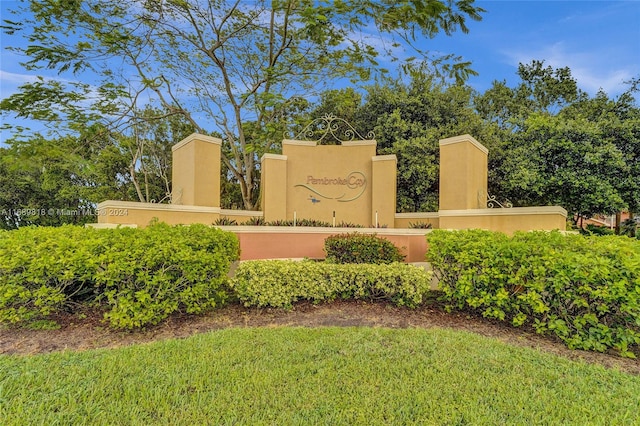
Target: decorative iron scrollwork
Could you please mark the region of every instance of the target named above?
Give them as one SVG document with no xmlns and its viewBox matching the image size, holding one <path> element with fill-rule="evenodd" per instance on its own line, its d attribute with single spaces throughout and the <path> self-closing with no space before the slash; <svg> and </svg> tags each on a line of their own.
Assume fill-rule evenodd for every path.
<svg viewBox="0 0 640 426">
<path fill-rule="evenodd" d="M 496 208 L 497 206 L 501 208 L 512 208 L 513 204 L 507 199 L 502 203 L 498 201 L 495 195 L 493 196 L 487 194 L 487 207 L 490 208 Z"/>
<path fill-rule="evenodd" d="M 293 132 L 285 132 L 285 138 L 296 140 L 304 140 L 319 143 L 332 137 L 336 141 L 341 142 L 345 142 L 357 140 L 371 140 L 375 139 L 375 134 L 371 131 L 364 137 L 347 121 L 332 114 L 325 114 L 320 118 L 316 119 L 311 122 L 301 131 L 294 135 Z"/>
</svg>

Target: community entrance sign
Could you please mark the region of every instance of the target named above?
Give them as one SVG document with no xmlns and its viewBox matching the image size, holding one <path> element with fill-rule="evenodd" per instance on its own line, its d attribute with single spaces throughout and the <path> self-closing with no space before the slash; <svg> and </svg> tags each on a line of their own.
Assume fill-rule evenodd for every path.
<svg viewBox="0 0 640 426">
<path fill-rule="evenodd" d="M 384 225 L 392 227 L 395 220 L 396 186 L 396 155 L 384 156 L 376 156 L 376 140 L 346 141 L 339 145 L 319 145 L 315 142 L 288 140 L 283 140 L 281 155 L 267 154 L 262 158 L 262 172 L 261 203 L 265 221 L 286 220 L 313 219 L 331 223 L 349 223 L 369 227 Z"/>
<path fill-rule="evenodd" d="M 445 229 L 464 229 L 475 228 L 495 230 L 509 233 L 519 230 L 541 230 L 564 229 L 567 211 L 560 207 L 487 208 L 487 200 L 494 200 L 487 194 L 487 149 L 469 134 L 440 140 L 439 212 L 396 213 L 396 155 L 376 155 L 376 140 L 372 139 L 342 141 L 337 145 L 324 145 L 316 141 L 293 139 L 282 140 L 282 154 L 265 154 L 261 160 L 261 211 L 224 210 L 220 206 L 220 157 L 221 139 L 194 134 L 173 146 L 173 188 L 171 204 L 160 204 L 114 201 L 105 201 L 98 205 L 100 223 L 145 226 L 154 219 L 172 224 L 204 223 L 212 225 L 222 218 L 240 224 L 250 219 L 261 218 L 266 222 L 285 221 L 316 220 L 339 226 L 343 224 L 358 225 L 367 228 L 406 228 L 419 225 Z M 330 124 L 326 129 L 334 131 Z"/>
</svg>

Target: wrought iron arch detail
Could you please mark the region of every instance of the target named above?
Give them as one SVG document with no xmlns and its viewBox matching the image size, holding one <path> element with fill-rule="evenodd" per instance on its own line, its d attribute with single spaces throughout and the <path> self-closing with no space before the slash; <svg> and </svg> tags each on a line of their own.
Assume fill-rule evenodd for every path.
<svg viewBox="0 0 640 426">
<path fill-rule="evenodd" d="M 304 127 L 304 129 L 296 134 L 290 131 L 284 133 L 286 139 L 313 141 L 313 142 L 320 143 L 328 137 L 333 137 L 336 141 L 343 142 L 347 142 L 357 140 L 371 140 L 375 139 L 375 135 L 373 131 L 367 133 L 365 138 L 347 121 L 332 114 L 326 114 L 321 117 L 312 121 Z"/>
<path fill-rule="evenodd" d="M 502 203 L 498 201 L 496 196 L 487 194 L 487 207 L 490 208 L 494 208 L 498 206 L 501 208 L 512 208 L 513 204 L 507 199 L 505 199 Z"/>
</svg>

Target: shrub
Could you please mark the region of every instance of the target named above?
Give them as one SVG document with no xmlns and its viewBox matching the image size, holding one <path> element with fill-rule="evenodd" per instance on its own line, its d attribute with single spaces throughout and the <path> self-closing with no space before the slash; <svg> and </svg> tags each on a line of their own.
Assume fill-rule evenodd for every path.
<svg viewBox="0 0 640 426">
<path fill-rule="evenodd" d="M 241 223 L 240 225 L 245 226 L 261 226 L 265 225 L 265 220 L 261 217 L 252 217 Z"/>
<path fill-rule="evenodd" d="M 100 246 L 95 230 L 68 225 L 57 228 L 49 228 L 25 227 L 18 230 L 3 232 L 0 236 L 0 322 L 14 323 L 35 320 L 64 308 L 70 309 L 74 304 L 94 299 L 97 295 L 95 287 L 95 275 L 98 269 L 98 265 L 94 255 L 95 249 Z"/>
<path fill-rule="evenodd" d="M 356 233 L 334 235 L 325 239 L 324 248 L 327 255 L 326 261 L 336 263 L 370 263 L 377 264 L 399 262 L 404 261 L 405 256 L 401 254 L 399 249 L 392 243 L 389 240 L 372 235 Z"/>
<path fill-rule="evenodd" d="M 268 226 L 274 226 L 291 227 L 294 225 L 293 220 L 277 220 L 273 221 L 267 222 L 263 225 Z"/>
<path fill-rule="evenodd" d="M 331 301 L 337 298 L 345 299 L 384 300 L 403 306 L 415 307 L 422 303 L 424 295 L 428 292 L 432 273 L 417 267 L 400 263 L 384 265 L 345 265 L 308 261 L 262 260 L 241 262 L 229 284 L 235 294 L 245 306 L 272 307 L 291 307 L 296 301 L 305 300 L 316 303 Z"/>
<path fill-rule="evenodd" d="M 246 226 L 274 226 L 291 227 L 295 226 L 306 227 L 333 227 L 332 223 L 314 219 L 298 219 L 294 225 L 294 220 L 278 220 L 266 222 L 260 216 L 255 218 L 251 218 L 240 224 Z M 343 221 L 335 224 L 336 227 L 362 228 L 364 227 L 361 225 Z M 216 220 L 215 225 L 237 225 L 236 221 L 223 218 Z"/>
<path fill-rule="evenodd" d="M 608 228 L 603 226 L 599 226 L 591 224 L 587 224 L 585 229 L 581 228 L 579 230 L 580 233 L 584 235 L 595 235 L 599 236 L 608 235 L 612 235 L 614 234 L 614 230 Z"/>
<path fill-rule="evenodd" d="M 163 224 L 156 224 L 145 229 L 120 228 L 100 230 L 70 226 L 56 228 L 34 227 L 4 232 L 0 238 L 0 321 L 13 323 L 35 320 L 64 308 L 72 310 L 78 303 L 104 302 L 108 310 L 104 315 L 115 328 L 131 328 L 157 323 L 174 311 L 197 313 L 225 300 L 224 282 L 231 262 L 238 258 L 238 242 L 233 234 L 202 225 L 173 227 Z"/>
<path fill-rule="evenodd" d="M 295 222 L 295 226 L 306 227 L 332 227 L 331 223 L 313 219 L 300 219 Z M 270 226 L 279 226 L 290 227 L 294 226 L 294 220 L 277 220 L 275 221 L 267 222 L 263 225 Z"/>
<path fill-rule="evenodd" d="M 543 232 L 517 233 L 512 237 L 486 231 L 435 231 L 428 235 L 429 249 L 427 256 L 440 283 L 444 298 L 451 308 L 470 308 L 487 317 L 511 321 L 514 326 L 530 324 L 540 333 L 554 333 L 571 348 L 601 351 L 614 347 L 624 356 L 634 356 L 630 348 L 640 345 L 640 243 L 629 238 L 612 236 L 594 237 Z"/>
<path fill-rule="evenodd" d="M 364 226 L 359 224 L 354 223 L 350 222 L 342 221 L 338 223 L 337 222 L 336 227 L 347 228 L 364 228 Z"/>
<path fill-rule="evenodd" d="M 180 226 L 174 227 L 164 224 L 158 224 L 141 230 L 133 229 L 120 229 L 110 233 L 109 249 L 104 251 L 99 258 L 102 268 L 96 277 L 96 285 L 101 286 L 110 309 L 105 316 L 115 328 L 132 328 L 158 323 L 173 312 L 199 313 L 225 302 L 227 295 L 224 284 L 231 262 L 237 259 L 239 252 L 237 239 L 233 234 L 203 225 Z"/>
<path fill-rule="evenodd" d="M 634 238 L 640 238 L 640 233 L 638 233 L 639 222 L 636 219 L 630 218 L 622 222 L 620 226 L 620 234 L 628 236 Z"/>
<path fill-rule="evenodd" d="M 235 226 L 237 225 L 237 221 L 233 219 L 231 219 L 227 217 L 221 217 L 214 221 L 213 225 L 218 226 Z"/>
<path fill-rule="evenodd" d="M 432 225 L 431 223 L 419 222 L 410 222 L 408 226 L 411 229 L 432 229 Z"/>
<path fill-rule="evenodd" d="M 314 219 L 300 219 L 296 224 L 297 226 L 316 227 L 332 227 L 332 224 L 328 222 L 323 221 Z"/>
</svg>

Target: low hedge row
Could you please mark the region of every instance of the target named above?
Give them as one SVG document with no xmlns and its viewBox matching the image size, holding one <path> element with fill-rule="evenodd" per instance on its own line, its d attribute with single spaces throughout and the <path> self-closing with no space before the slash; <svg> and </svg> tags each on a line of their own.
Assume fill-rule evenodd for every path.
<svg viewBox="0 0 640 426">
<path fill-rule="evenodd" d="M 227 296 L 224 285 L 231 263 L 239 257 L 239 243 L 233 234 L 202 225 L 172 227 L 164 224 L 156 224 L 144 229 L 121 228 L 117 229 L 101 229 L 83 228 L 69 225 L 57 228 L 29 227 L 0 233 L 0 322 L 14 323 L 33 320 L 64 309 L 73 311 L 79 304 L 89 303 L 106 305 L 105 317 L 115 328 L 132 328 L 157 323 L 173 312 L 180 311 L 196 313 L 222 303 Z"/>
<path fill-rule="evenodd" d="M 432 273 L 410 265 L 399 263 L 381 265 L 369 264 L 336 264 L 308 261 L 269 260 L 271 261 L 248 261 L 240 264 L 229 284 L 234 293 L 245 306 L 272 307 L 291 307 L 295 301 L 306 300 L 316 303 L 338 299 L 386 300 L 402 306 L 415 307 L 422 303 L 425 295 L 429 289 Z"/>
<path fill-rule="evenodd" d="M 364 265 L 306 262 L 266 261 L 245 262 L 241 264 L 232 283 L 227 277 L 231 263 L 239 257 L 238 240 L 233 234 L 203 225 L 171 227 L 165 224 L 155 224 L 144 229 L 121 228 L 115 229 L 94 229 L 68 225 L 59 228 L 29 227 L 0 233 L 0 322 L 9 323 L 31 322 L 62 311 L 74 312 L 80 306 L 92 305 L 103 308 L 105 317 L 113 328 L 130 329 L 158 323 L 174 312 L 198 313 L 224 303 L 230 297 L 237 297 L 247 305 L 264 306 L 289 306 L 297 300 L 328 301 L 336 298 L 376 300 L 387 300 L 400 305 L 415 306 L 421 303 L 429 285 L 431 275 L 420 269 L 397 263 L 386 265 Z M 354 248 L 343 261 L 376 261 L 401 258 L 398 251 L 390 242 L 371 236 L 336 237 L 345 253 Z"/>
<path fill-rule="evenodd" d="M 358 233 L 337 234 L 326 238 L 324 244 L 324 249 L 326 253 L 326 261 L 334 263 L 359 263 L 386 264 L 396 262 L 403 262 L 405 257 L 395 245 L 387 239 L 372 235 Z"/>
<path fill-rule="evenodd" d="M 511 321 L 514 326 L 530 324 L 540 333 L 554 333 L 571 348 L 601 351 L 614 348 L 624 356 L 633 357 L 633 349 L 640 345 L 640 242 L 626 237 L 587 237 L 579 235 L 563 235 L 557 232 L 540 232 L 518 233 L 511 237 L 495 232 L 473 230 L 469 231 L 434 231 L 427 236 L 429 244 L 427 259 L 431 263 L 449 308 L 474 309 L 486 317 Z"/>
</svg>

